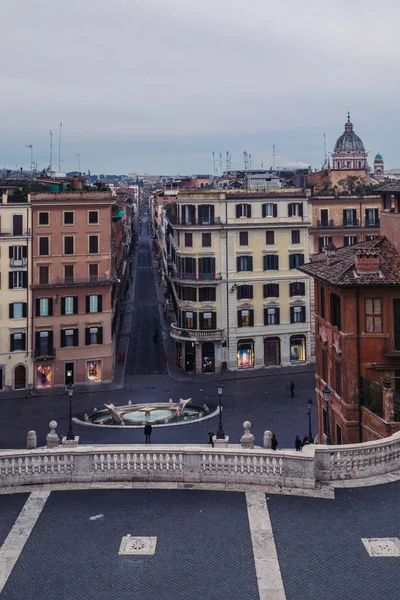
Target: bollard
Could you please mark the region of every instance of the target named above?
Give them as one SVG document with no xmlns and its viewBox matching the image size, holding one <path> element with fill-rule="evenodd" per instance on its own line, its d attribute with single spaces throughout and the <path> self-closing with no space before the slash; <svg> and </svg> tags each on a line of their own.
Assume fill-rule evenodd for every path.
<svg viewBox="0 0 400 600">
<path fill-rule="evenodd" d="M 271 449 L 271 445 L 272 433 L 270 430 L 266 430 L 265 432 L 264 430 L 263 443 L 263 447 L 267 449 Z"/>
<path fill-rule="evenodd" d="M 57 422 L 52 420 L 49 424 L 50 430 L 46 437 L 47 443 L 47 448 L 49 449 L 58 448 L 59 442 L 59 438 L 57 433 L 56 432 Z"/>
<path fill-rule="evenodd" d="M 240 440 L 241 446 L 243 448 L 250 448 L 250 449 L 254 448 L 255 437 L 251 432 L 251 424 L 248 420 L 243 423 L 244 433 Z"/>
<path fill-rule="evenodd" d="M 27 437 L 27 449 L 36 449 L 37 447 L 37 436 L 35 431 L 33 430 L 32 430 L 28 432 Z"/>
</svg>

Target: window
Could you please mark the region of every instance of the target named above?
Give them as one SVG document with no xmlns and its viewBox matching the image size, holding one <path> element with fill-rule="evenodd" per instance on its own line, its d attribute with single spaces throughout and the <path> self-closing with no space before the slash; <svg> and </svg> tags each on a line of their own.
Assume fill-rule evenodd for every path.
<svg viewBox="0 0 400 600">
<path fill-rule="evenodd" d="M 379 209 L 375 208 L 369 208 L 365 209 L 365 225 L 368 226 L 374 226 L 379 225 Z"/>
<path fill-rule="evenodd" d="M 190 301 L 196 302 L 197 296 L 196 292 L 196 288 L 192 287 L 181 287 L 181 291 L 180 298 L 181 300 Z"/>
<path fill-rule="evenodd" d="M 290 307 L 290 317 L 291 323 L 304 323 L 306 320 L 306 311 L 304 306 L 294 306 Z"/>
<path fill-rule="evenodd" d="M 99 222 L 99 215 L 98 211 L 89 211 L 88 216 L 88 220 L 89 224 L 98 224 Z"/>
<path fill-rule="evenodd" d="M 210 247 L 212 246 L 212 242 L 211 233 L 202 233 L 202 247 Z"/>
<path fill-rule="evenodd" d="M 26 349 L 26 336 L 25 332 L 16 332 L 10 334 L 10 352 L 19 351 L 25 351 Z"/>
<path fill-rule="evenodd" d="M 64 239 L 64 254 L 69 255 L 73 254 L 74 252 L 74 237 L 72 236 L 65 236 Z"/>
<path fill-rule="evenodd" d="M 47 266 L 39 266 L 39 284 L 48 284 L 49 282 L 49 267 Z"/>
<path fill-rule="evenodd" d="M 197 329 L 197 313 L 196 313 L 192 311 L 183 311 L 182 314 L 182 320 L 183 328 L 188 329 Z"/>
<path fill-rule="evenodd" d="M 91 263 L 93 264 L 89 264 L 89 281 L 93 282 L 94 281 L 98 281 L 98 264 L 96 263 Z"/>
<path fill-rule="evenodd" d="M 263 288 L 263 292 L 264 298 L 275 297 L 279 297 L 279 284 L 273 283 L 269 283 L 271 284 L 264 284 Z"/>
<path fill-rule="evenodd" d="M 78 314 L 78 297 L 76 296 L 65 296 L 67 297 L 62 297 L 61 302 L 61 314 L 63 315 L 67 315 Z"/>
<path fill-rule="evenodd" d="M 200 288 L 199 289 L 199 300 L 200 302 L 211 301 L 215 301 L 216 299 L 216 288 L 212 287 L 202 287 Z"/>
<path fill-rule="evenodd" d="M 378 236 L 376 235 L 367 235 L 365 239 L 366 239 L 366 241 L 377 239 Z"/>
<path fill-rule="evenodd" d="M 192 233 L 185 233 L 184 236 L 184 243 L 185 247 L 192 247 L 193 245 L 193 237 Z"/>
<path fill-rule="evenodd" d="M 179 267 L 180 277 L 183 279 L 192 279 L 192 280 L 196 279 L 196 259 L 189 257 L 179 257 Z"/>
<path fill-rule="evenodd" d="M 357 236 L 344 236 L 344 246 L 349 246 L 353 245 L 357 243 Z"/>
<path fill-rule="evenodd" d="M 241 309 L 243 310 L 238 310 L 237 314 L 238 316 L 238 327 L 241 327 L 254 326 L 254 310 L 250 309 Z"/>
<path fill-rule="evenodd" d="M 330 295 L 330 321 L 332 325 L 337 327 L 340 331 L 341 323 L 340 297 L 332 292 Z"/>
<path fill-rule="evenodd" d="M 321 209 L 320 212 L 320 220 L 318 224 L 320 226 L 325 227 L 329 226 L 329 210 L 327 209 Z M 333 225 L 333 220 L 332 223 Z"/>
<path fill-rule="evenodd" d="M 298 202 L 294 202 L 296 203 L 289 203 L 288 206 L 288 216 L 291 217 L 302 217 L 303 215 L 303 207 L 302 203 Z"/>
<path fill-rule="evenodd" d="M 97 235 L 90 235 L 89 238 L 89 253 L 92 254 L 97 254 L 99 251 L 99 239 Z"/>
<path fill-rule="evenodd" d="M 38 221 L 39 225 L 49 225 L 49 213 L 47 212 L 39 212 L 38 217 Z"/>
<path fill-rule="evenodd" d="M 347 162 L 346 165 L 347 163 L 347 168 L 351 168 L 351 161 L 347 161 Z"/>
<path fill-rule="evenodd" d="M 303 265 L 304 263 L 304 254 L 290 254 L 289 257 L 289 269 L 295 269 Z"/>
<path fill-rule="evenodd" d="M 52 316 L 53 314 L 53 299 L 51 298 L 37 298 L 36 301 L 36 316 Z"/>
<path fill-rule="evenodd" d="M 236 207 L 236 218 L 251 218 L 251 205 L 249 204 L 237 204 Z"/>
<path fill-rule="evenodd" d="M 65 265 L 64 268 L 64 282 L 67 283 L 73 283 L 74 279 L 74 266 L 72 265 Z"/>
<path fill-rule="evenodd" d="M 216 313 L 214 312 L 201 312 L 199 315 L 199 326 L 200 330 L 207 330 L 216 329 Z"/>
<path fill-rule="evenodd" d="M 36 356 L 40 356 L 42 357 L 49 356 L 53 356 L 54 349 L 53 348 L 53 331 L 37 331 L 35 341 L 35 352 Z"/>
<path fill-rule="evenodd" d="M 48 256 L 49 254 L 49 238 L 47 237 L 40 237 L 39 240 L 39 255 L 42 256 Z"/>
<path fill-rule="evenodd" d="M 326 383 L 327 381 L 327 351 L 325 348 L 321 348 L 321 377 Z"/>
<path fill-rule="evenodd" d="M 66 330 L 61 330 L 60 340 L 61 344 L 60 342 L 61 347 L 65 347 L 78 346 L 79 344 L 79 333 L 78 329 L 64 329 Z"/>
<path fill-rule="evenodd" d="M 64 225 L 67 225 L 74 224 L 74 212 L 70 211 L 66 212 L 64 212 L 64 217 L 63 221 Z"/>
<path fill-rule="evenodd" d="M 291 243 L 294 244 L 300 244 L 300 230 L 292 230 L 291 233 Z"/>
<path fill-rule="evenodd" d="M 268 307 L 264 309 L 264 325 L 268 326 L 269 325 L 278 325 L 280 322 L 280 311 L 279 307 Z"/>
<path fill-rule="evenodd" d="M 14 319 L 18 319 L 25 318 L 27 315 L 27 303 L 23 302 L 19 302 L 15 303 L 10 303 L 9 306 L 9 318 Z"/>
<path fill-rule="evenodd" d="M 252 299 L 253 297 L 253 286 L 251 285 L 241 285 L 237 287 L 237 298 L 238 300 L 247 299 Z"/>
<path fill-rule="evenodd" d="M 23 289 L 27 288 L 27 272 L 25 271 L 12 271 L 14 272 L 9 272 L 9 289 Z"/>
<path fill-rule="evenodd" d="M 195 224 L 196 218 L 196 207 L 193 205 L 183 205 L 181 208 L 182 224 Z"/>
<path fill-rule="evenodd" d="M 357 213 L 356 209 L 344 209 L 343 212 L 343 225 L 346 226 L 354 226 L 358 225 L 357 214 Z"/>
<path fill-rule="evenodd" d="M 326 312 L 325 307 L 325 288 L 321 287 L 320 288 L 320 314 L 321 318 L 325 319 Z"/>
<path fill-rule="evenodd" d="M 215 258 L 209 257 L 204 257 L 198 259 L 199 274 L 198 272 L 199 279 L 215 279 Z"/>
<path fill-rule="evenodd" d="M 370 333 L 378 333 L 382 332 L 382 303 L 381 299 L 377 298 L 371 299 L 365 299 L 365 332 Z"/>
<path fill-rule="evenodd" d="M 12 219 L 13 227 L 12 232 L 14 236 L 18 236 L 23 235 L 23 215 L 13 215 Z"/>
<path fill-rule="evenodd" d="M 237 257 L 237 272 L 252 271 L 253 271 L 253 260 L 252 256 L 239 256 L 241 257 Z"/>
<path fill-rule="evenodd" d="M 305 283 L 303 282 L 293 282 L 291 283 L 290 284 L 290 296 L 304 296 L 305 294 Z"/>
<path fill-rule="evenodd" d="M 270 217 L 277 217 L 277 204 L 270 203 L 266 203 L 262 205 L 262 216 L 263 218 Z"/>
<path fill-rule="evenodd" d="M 319 251 L 322 252 L 325 250 L 332 241 L 332 237 L 330 236 L 323 236 L 319 238 Z"/>
<path fill-rule="evenodd" d="M 9 253 L 10 263 L 12 267 L 22 266 L 26 266 L 27 250 L 27 246 L 23 246 L 17 245 L 19 246 L 9 246 Z"/>
<path fill-rule="evenodd" d="M 214 224 L 214 206 L 210 205 L 199 205 L 198 208 L 198 221 L 200 225 L 203 225 Z"/>
<path fill-rule="evenodd" d="M 323 432 L 326 436 L 327 434 L 327 411 L 324 407 L 322 412 L 323 416 Z"/>
<path fill-rule="evenodd" d="M 273 231 L 266 231 L 266 245 L 274 245 L 275 243 L 275 232 Z"/>
<path fill-rule="evenodd" d="M 341 396 L 341 363 L 337 360 L 334 361 L 335 377 L 335 391 L 337 395 Z"/>
<path fill-rule="evenodd" d="M 264 271 L 271 270 L 279 270 L 279 259 L 278 255 L 269 254 L 265 254 L 263 258 L 263 267 Z"/>
<path fill-rule="evenodd" d="M 86 345 L 91 345 L 102 344 L 103 342 L 103 328 L 101 327 L 90 327 L 85 329 L 85 341 Z"/>
<path fill-rule="evenodd" d="M 248 246 L 248 241 L 249 237 L 248 236 L 248 232 L 239 232 L 239 242 L 240 246 Z"/>
<path fill-rule="evenodd" d="M 102 296 L 97 294 L 93 295 L 90 295 L 86 296 L 86 313 L 95 313 L 102 312 Z"/>
</svg>

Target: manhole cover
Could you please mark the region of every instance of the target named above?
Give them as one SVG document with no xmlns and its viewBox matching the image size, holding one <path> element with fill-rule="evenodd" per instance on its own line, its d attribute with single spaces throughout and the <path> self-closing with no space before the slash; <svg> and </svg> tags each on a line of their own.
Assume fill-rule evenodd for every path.
<svg viewBox="0 0 400 600">
<path fill-rule="evenodd" d="M 124 536 L 122 539 L 118 555 L 154 555 L 155 551 L 157 538 L 156 537 L 130 536 Z"/>
</svg>

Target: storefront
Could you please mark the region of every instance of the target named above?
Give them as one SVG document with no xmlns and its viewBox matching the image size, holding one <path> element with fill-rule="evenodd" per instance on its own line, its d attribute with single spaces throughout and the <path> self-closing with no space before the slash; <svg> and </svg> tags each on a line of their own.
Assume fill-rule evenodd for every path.
<svg viewBox="0 0 400 600">
<path fill-rule="evenodd" d="M 290 360 L 291 364 L 305 363 L 306 359 L 306 339 L 304 335 L 298 335 L 296 336 L 291 336 L 290 341 Z"/>
<path fill-rule="evenodd" d="M 49 363 L 45 365 L 37 365 L 36 370 L 36 388 L 42 388 L 49 387 L 53 385 L 53 367 Z"/>
<path fill-rule="evenodd" d="M 196 372 L 196 347 L 194 342 L 186 342 L 185 345 L 185 371 L 188 372 Z"/>
<path fill-rule="evenodd" d="M 237 367 L 242 369 L 247 368 L 254 368 L 254 341 L 251 339 L 238 340 L 237 351 Z"/>
<path fill-rule="evenodd" d="M 215 372 L 215 351 L 213 342 L 204 342 L 202 345 L 202 372 L 205 373 Z"/>
<path fill-rule="evenodd" d="M 176 364 L 181 370 L 183 367 L 183 360 L 182 347 L 182 343 L 178 342 L 176 342 Z"/>
<path fill-rule="evenodd" d="M 273 337 L 269 338 L 264 338 L 264 366 L 268 367 L 271 366 L 276 366 L 280 365 L 281 360 L 280 355 L 280 337 Z"/>
<path fill-rule="evenodd" d="M 102 380 L 102 368 L 101 361 L 90 361 L 92 362 L 87 362 L 87 379 L 88 383 L 100 383 Z"/>
</svg>

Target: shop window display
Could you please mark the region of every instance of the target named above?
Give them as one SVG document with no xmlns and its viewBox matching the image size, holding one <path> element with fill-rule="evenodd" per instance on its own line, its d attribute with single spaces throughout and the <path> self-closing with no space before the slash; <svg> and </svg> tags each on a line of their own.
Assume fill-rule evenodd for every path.
<svg viewBox="0 0 400 600">
<path fill-rule="evenodd" d="M 250 368 L 254 367 L 254 344 L 253 340 L 244 340 L 238 342 L 237 357 L 237 364 L 238 368 Z"/>
<path fill-rule="evenodd" d="M 304 336 L 292 336 L 290 339 L 290 363 L 298 363 L 305 362 L 306 358 L 306 341 Z"/>
<path fill-rule="evenodd" d="M 48 387 L 52 385 L 52 365 L 38 365 L 36 371 L 36 387 Z"/>
<path fill-rule="evenodd" d="M 96 362 L 91 362 L 87 363 L 87 378 L 89 382 L 101 382 L 101 365 L 100 361 L 94 361 Z"/>
</svg>

